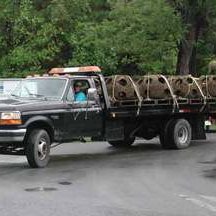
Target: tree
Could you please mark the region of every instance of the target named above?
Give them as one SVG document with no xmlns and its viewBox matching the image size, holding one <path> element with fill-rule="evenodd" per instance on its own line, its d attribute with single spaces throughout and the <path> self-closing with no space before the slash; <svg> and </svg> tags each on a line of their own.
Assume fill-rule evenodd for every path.
<svg viewBox="0 0 216 216">
<path fill-rule="evenodd" d="M 74 4 L 69 4 L 73 1 L 54 1 L 45 1 L 47 2 L 28 0 L 16 0 L 16 4 L 9 4 L 9 1 L 3 6 L 1 11 L 4 12 L 0 18 L 2 21 L 0 27 L 0 39 L 2 48 L 6 48 L 0 53 L 0 70 L 3 71 L 1 76 L 23 76 L 31 71 L 44 71 L 56 66 L 61 66 L 67 63 L 68 59 L 71 57 L 72 49 L 69 42 L 70 34 L 74 30 L 77 20 L 82 20 L 83 18 L 82 11 L 84 14 L 88 7 L 87 0 L 83 0 L 78 2 L 74 0 Z M 8 29 L 8 33 L 5 35 L 5 29 Z M 63 13 L 65 9 L 67 13 Z M 3 18 L 5 14 L 7 18 Z"/>
<path fill-rule="evenodd" d="M 178 53 L 178 58 L 176 70 L 177 74 L 183 74 L 181 75 L 192 73 L 190 74 L 196 75 L 197 73 L 196 65 L 197 49 L 199 41 L 209 26 L 212 21 L 212 18 L 215 17 L 216 4 L 216 0 L 168 0 L 169 3 L 175 8 L 176 12 L 180 14 L 183 24 L 185 27 L 185 32 L 184 36 L 178 45 L 179 52 Z"/>
<path fill-rule="evenodd" d="M 177 49 L 176 44 L 176 40 L 180 40 L 182 31 L 180 18 L 174 14 L 174 12 L 172 8 L 162 0 L 157 0 L 156 3 L 149 0 L 144 1 L 140 0 L 135 0 L 133 1 L 112 1 L 110 5 L 112 9 L 107 18 L 103 22 L 96 26 L 94 22 L 88 24 L 85 22 L 79 29 L 78 38 L 75 38 L 76 44 L 73 57 L 71 63 L 77 63 L 82 64 L 91 63 L 101 65 L 107 73 L 122 73 L 133 74 L 138 73 L 142 74 L 150 72 L 159 73 L 173 73 L 176 65 L 176 55 Z"/>
<path fill-rule="evenodd" d="M 30 71 L 44 72 L 53 67 L 58 67 L 93 64 L 100 65 L 107 74 L 121 73 L 134 74 L 159 73 L 174 74 L 176 70 L 178 74 L 197 73 L 206 73 L 208 63 L 216 57 L 216 42 L 215 38 L 216 32 L 216 0 L 103 0 L 4 0 L 0 6 L 0 76 L 23 76 Z"/>
</svg>

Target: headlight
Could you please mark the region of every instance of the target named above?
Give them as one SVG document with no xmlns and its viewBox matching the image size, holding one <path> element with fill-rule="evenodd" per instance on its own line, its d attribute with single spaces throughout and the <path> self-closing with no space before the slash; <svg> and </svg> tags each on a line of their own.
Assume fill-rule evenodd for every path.
<svg viewBox="0 0 216 216">
<path fill-rule="evenodd" d="M 0 115 L 0 125 L 20 125 L 22 123 L 21 120 L 21 113 L 18 111 L 13 111 L 11 112 L 2 112 Z"/>
</svg>

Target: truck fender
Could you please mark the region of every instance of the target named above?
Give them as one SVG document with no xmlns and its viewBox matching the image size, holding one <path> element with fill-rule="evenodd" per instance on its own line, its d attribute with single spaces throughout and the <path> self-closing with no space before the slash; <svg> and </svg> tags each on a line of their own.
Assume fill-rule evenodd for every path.
<svg viewBox="0 0 216 216">
<path fill-rule="evenodd" d="M 46 123 L 51 127 L 53 128 L 53 124 L 52 120 L 47 117 L 43 116 L 35 116 L 27 120 L 25 124 L 24 123 L 24 127 L 28 128 L 27 127 L 31 124 L 39 121 Z"/>
<path fill-rule="evenodd" d="M 24 125 L 25 128 L 27 128 L 27 135 L 29 131 L 28 132 L 28 128 L 32 125 L 32 126 L 34 125 L 41 124 L 45 125 L 48 130 L 49 133 L 51 137 L 51 140 L 55 139 L 54 138 L 54 129 L 55 131 L 54 126 L 52 120 L 47 117 L 43 116 L 35 116 L 27 120 L 25 124 Z"/>
</svg>

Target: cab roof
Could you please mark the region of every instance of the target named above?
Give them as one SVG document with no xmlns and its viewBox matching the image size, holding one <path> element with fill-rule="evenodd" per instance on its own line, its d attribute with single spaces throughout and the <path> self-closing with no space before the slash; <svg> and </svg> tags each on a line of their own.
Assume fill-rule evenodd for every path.
<svg viewBox="0 0 216 216">
<path fill-rule="evenodd" d="M 30 78 L 49 77 L 59 77 L 70 78 L 74 76 L 75 74 L 76 78 L 78 76 L 93 76 L 98 74 L 101 73 L 101 69 L 97 66 L 86 66 L 82 67 L 77 67 L 59 68 L 53 68 L 46 74 L 41 75 L 37 74 L 30 75 L 25 78 Z"/>
<path fill-rule="evenodd" d="M 48 74 L 52 75 L 57 74 L 61 75 L 64 74 L 69 74 L 71 75 L 76 74 L 80 74 L 84 73 L 82 74 L 91 73 L 100 73 L 101 71 L 101 69 L 97 66 L 85 66 L 83 67 L 77 67 L 61 68 L 54 68 L 49 71 Z"/>
<path fill-rule="evenodd" d="M 26 79 L 70 79 L 75 78 L 75 77 L 79 79 L 86 78 L 86 76 L 82 75 L 71 76 L 69 75 L 64 75 L 58 76 L 60 75 L 55 76 L 57 75 L 51 76 L 43 76 L 45 75 L 40 76 L 36 75 L 37 76 L 27 76 Z"/>
</svg>

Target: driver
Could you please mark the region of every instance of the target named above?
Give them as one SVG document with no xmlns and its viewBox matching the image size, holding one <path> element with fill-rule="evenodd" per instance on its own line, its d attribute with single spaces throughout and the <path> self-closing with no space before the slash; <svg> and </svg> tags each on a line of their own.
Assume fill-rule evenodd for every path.
<svg viewBox="0 0 216 216">
<path fill-rule="evenodd" d="M 82 84 L 80 82 L 76 82 L 74 85 L 75 99 L 75 101 L 82 102 L 83 101 L 87 101 L 87 98 L 84 92 L 82 91 L 81 90 Z"/>
</svg>

